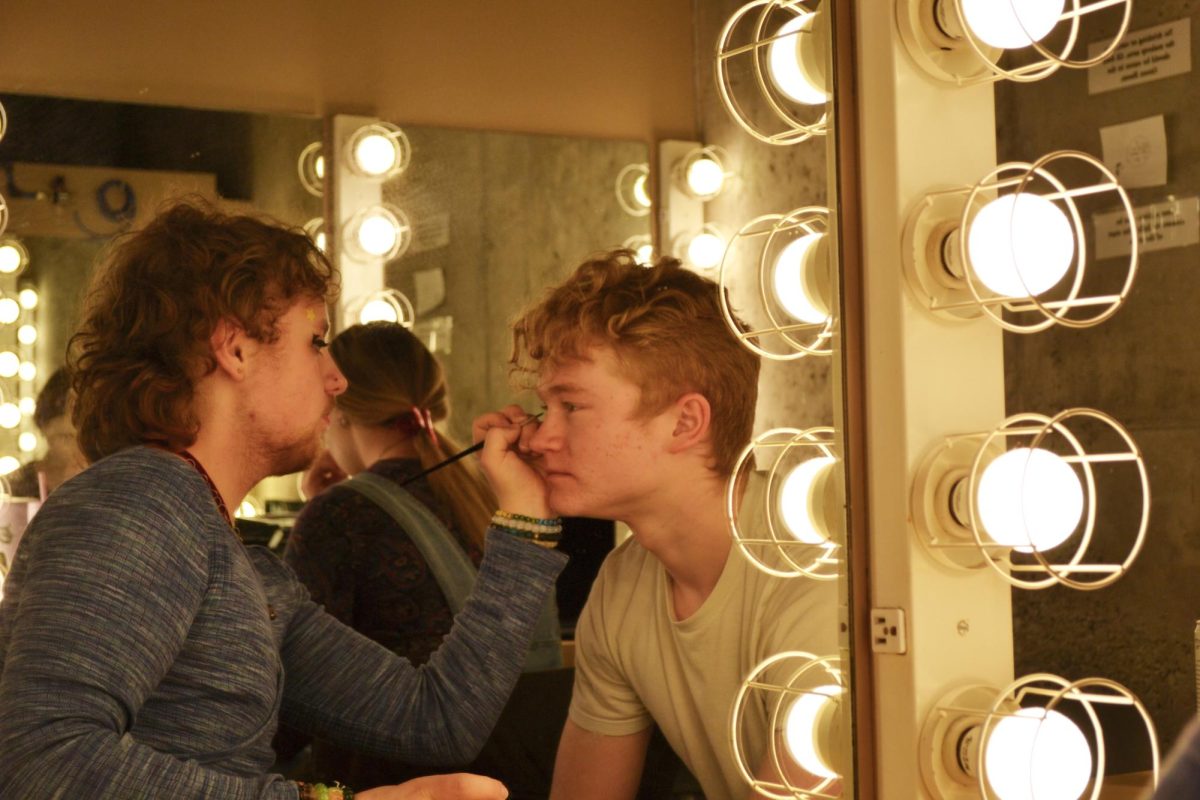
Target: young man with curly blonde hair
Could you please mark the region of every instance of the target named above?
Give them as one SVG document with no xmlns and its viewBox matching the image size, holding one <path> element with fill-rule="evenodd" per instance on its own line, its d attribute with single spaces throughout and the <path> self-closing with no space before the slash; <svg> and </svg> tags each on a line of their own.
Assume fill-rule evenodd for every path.
<svg viewBox="0 0 1200 800">
<path fill-rule="evenodd" d="M 653 722 L 698 779 L 708 800 L 745 797 L 750 790 L 734 763 L 728 736 L 730 708 L 741 681 L 760 660 L 787 649 L 820 649 L 826 655 L 836 645 L 835 612 L 829 592 L 808 581 L 776 579 L 756 569 L 732 543 L 724 505 L 726 488 L 739 453 L 752 436 L 759 360 L 738 341 L 723 319 L 716 284 L 667 259 L 645 269 L 627 252 L 619 251 L 588 261 L 513 323 L 515 370 L 532 378 L 546 411 L 539 425 L 524 429 L 518 448 L 531 465 L 519 477 L 542 490 L 554 513 L 621 520 L 633 535 L 607 557 L 576 628 L 576 679 L 569 715 L 559 746 L 551 797 L 555 800 L 627 800 L 636 794 Z M 769 724 L 760 712 L 753 757 L 761 760 Z M 498 416 L 515 421 L 525 412 L 511 406 Z"/>
<path fill-rule="evenodd" d="M 24 534 L 0 609 L 0 798 L 172 798 L 176 800 L 348 800 L 354 791 L 335 784 L 302 785 L 271 773 L 273 735 L 280 721 L 346 747 L 385 757 L 449 766 L 468 762 L 480 749 L 520 671 L 531 632 L 564 558 L 523 533 L 493 524 L 474 592 L 439 650 L 419 668 L 338 622 L 311 599 L 292 571 L 265 549 L 243 546 L 229 512 L 262 477 L 298 471 L 311 461 L 345 379 L 327 353 L 327 304 L 336 294 L 336 276 L 326 258 L 301 231 L 182 202 L 119 242 L 94 281 L 68 358 L 77 397 L 73 414 L 82 451 L 94 463 L 51 495 Z M 360 800 L 498 800 L 508 795 L 496 780 L 459 775 L 426 777 L 389 787 L 358 787 Z M 502 478 L 517 429 L 493 425 L 481 458 L 486 472 Z M 543 496 L 498 490 L 505 511 L 547 519 Z"/>
</svg>

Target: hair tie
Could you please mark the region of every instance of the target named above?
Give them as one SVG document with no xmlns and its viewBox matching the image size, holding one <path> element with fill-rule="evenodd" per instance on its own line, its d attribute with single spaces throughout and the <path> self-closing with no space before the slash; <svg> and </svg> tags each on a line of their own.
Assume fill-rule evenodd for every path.
<svg viewBox="0 0 1200 800">
<path fill-rule="evenodd" d="M 411 410 L 417 428 L 422 429 L 426 432 L 430 439 L 430 441 L 436 445 L 437 439 L 430 410 L 420 408 L 414 405 Z"/>
</svg>

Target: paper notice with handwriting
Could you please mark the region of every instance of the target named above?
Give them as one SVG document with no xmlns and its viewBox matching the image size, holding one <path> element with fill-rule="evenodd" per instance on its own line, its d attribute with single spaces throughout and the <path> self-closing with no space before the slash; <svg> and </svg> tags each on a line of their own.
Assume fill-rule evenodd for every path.
<svg viewBox="0 0 1200 800">
<path fill-rule="evenodd" d="M 1149 28 L 1128 32 L 1114 53 L 1102 63 L 1088 69 L 1088 94 L 1096 94 L 1191 72 L 1190 34 L 1191 20 L 1186 18 Z M 1093 42 L 1088 49 L 1089 58 L 1097 57 L 1109 45 L 1110 41 Z"/>
</svg>

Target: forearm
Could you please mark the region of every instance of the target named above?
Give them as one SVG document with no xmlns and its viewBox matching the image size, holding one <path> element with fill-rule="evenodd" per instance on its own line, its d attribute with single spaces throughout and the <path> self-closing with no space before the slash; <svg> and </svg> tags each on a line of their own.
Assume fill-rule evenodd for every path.
<svg viewBox="0 0 1200 800">
<path fill-rule="evenodd" d="M 297 800 L 295 784 L 266 776 L 247 778 L 204 767 L 191 760 L 183 760 L 154 750 L 114 731 L 91 728 L 77 721 L 65 720 L 39 729 L 24 738 L 4 737 L 0 765 L 0 797 L 68 797 L 77 800 L 97 798 L 169 797 L 175 800 L 206 800 L 217 797 L 227 800 Z"/>
<path fill-rule="evenodd" d="M 284 719 L 341 745 L 385 757 L 420 763 L 454 765 L 473 759 L 494 725 L 519 674 L 539 613 L 566 557 L 492 530 L 476 586 L 445 641 L 424 666 L 417 668 L 321 615 L 309 616 L 286 639 L 283 653 L 288 676 Z"/>
<path fill-rule="evenodd" d="M 557 754 L 550 796 L 550 800 L 633 800 L 641 780 L 647 749 L 652 732 L 650 728 L 625 736 L 607 736 L 590 732 L 567 720 Z"/>
</svg>

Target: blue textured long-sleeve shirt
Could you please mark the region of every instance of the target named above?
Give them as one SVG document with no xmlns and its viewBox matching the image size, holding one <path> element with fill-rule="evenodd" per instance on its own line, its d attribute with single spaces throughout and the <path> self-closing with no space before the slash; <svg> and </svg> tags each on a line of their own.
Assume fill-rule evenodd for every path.
<svg viewBox="0 0 1200 800">
<path fill-rule="evenodd" d="M 471 759 L 490 731 L 518 674 L 535 621 L 565 557 L 492 530 L 476 589 L 443 646 L 419 669 L 341 624 L 312 602 L 289 568 L 265 550 L 244 547 L 218 512 L 205 481 L 186 462 L 164 451 L 139 446 L 102 460 L 55 492 L 27 529 L 6 582 L 0 615 L 0 798 L 220 798 L 224 800 L 295 799 L 296 786 L 267 772 L 273 760 L 271 741 L 279 719 L 350 748 L 414 762 L 453 763 Z"/>
</svg>

